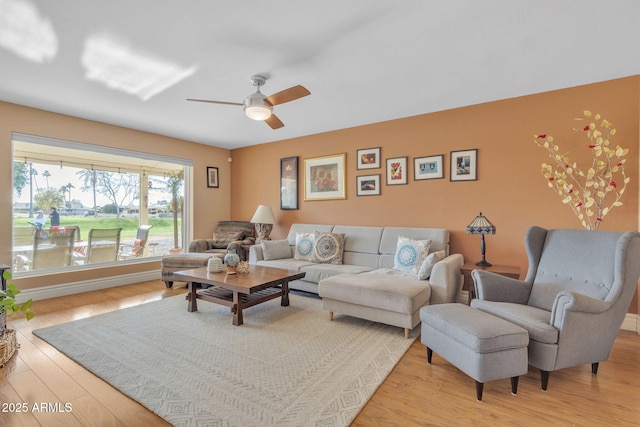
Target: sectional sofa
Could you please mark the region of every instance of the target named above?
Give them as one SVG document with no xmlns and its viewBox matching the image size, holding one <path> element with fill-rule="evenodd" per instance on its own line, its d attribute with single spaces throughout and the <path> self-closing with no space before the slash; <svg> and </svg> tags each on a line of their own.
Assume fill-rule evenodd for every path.
<svg viewBox="0 0 640 427">
<path fill-rule="evenodd" d="M 249 260 L 251 264 L 298 270 L 307 273 L 303 279 L 290 282 L 290 288 L 317 294 L 323 298 L 323 308 L 329 311 L 332 319 L 334 313 L 349 315 L 404 328 L 407 336 L 410 330 L 420 323 L 419 310 L 423 305 L 454 302 L 463 285 L 460 270 L 464 258 L 459 254 L 449 254 L 449 233 L 446 229 L 428 228 L 358 226 L 314 224 L 292 224 L 286 240 L 266 241 L 250 247 Z M 396 253 L 400 237 L 430 242 L 429 255 L 438 256 L 428 275 L 421 280 L 417 275 L 418 265 L 415 272 L 399 271 Z M 315 232 L 344 235 L 341 259 L 328 262 L 319 262 L 309 259 L 300 259 L 301 236 Z"/>
</svg>

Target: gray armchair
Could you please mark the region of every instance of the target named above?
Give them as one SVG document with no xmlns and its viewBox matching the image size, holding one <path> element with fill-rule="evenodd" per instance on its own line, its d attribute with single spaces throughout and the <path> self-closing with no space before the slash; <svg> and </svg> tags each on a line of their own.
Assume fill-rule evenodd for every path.
<svg viewBox="0 0 640 427">
<path fill-rule="evenodd" d="M 526 329 L 529 334 L 528 363 L 541 370 L 541 385 L 543 390 L 547 389 L 549 372 L 578 365 L 592 363 L 592 374 L 597 374 L 598 363 L 607 359 L 637 287 L 640 271 L 640 233 L 634 232 L 621 233 L 579 230 L 548 230 L 538 227 L 532 227 L 526 232 L 525 244 L 529 261 L 529 268 L 524 281 L 508 278 L 480 270 L 475 270 L 471 273 L 475 283 L 477 299 L 471 301 L 471 306 L 509 321 Z"/>
<path fill-rule="evenodd" d="M 240 256 L 241 260 L 246 260 L 245 248 L 255 244 L 254 227 L 250 222 L 242 221 L 219 221 L 212 237 L 207 239 L 196 239 L 190 242 L 188 252 L 226 253 L 228 249 L 233 249 Z"/>
</svg>

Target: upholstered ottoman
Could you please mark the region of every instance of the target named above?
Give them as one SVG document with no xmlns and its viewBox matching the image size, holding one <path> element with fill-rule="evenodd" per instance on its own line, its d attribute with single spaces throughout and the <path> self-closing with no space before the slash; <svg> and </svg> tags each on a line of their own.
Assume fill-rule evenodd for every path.
<svg viewBox="0 0 640 427">
<path fill-rule="evenodd" d="M 170 255 L 162 258 L 161 263 L 161 278 L 165 283 L 167 288 L 172 288 L 174 279 L 173 273 L 177 271 L 207 266 L 208 260 L 214 256 L 224 256 L 224 254 L 208 253 L 184 253 L 182 254 Z"/>
<path fill-rule="evenodd" d="M 430 364 L 434 351 L 476 381 L 476 394 L 478 402 L 482 400 L 483 382 L 506 378 L 511 378 L 512 393 L 517 394 L 518 377 L 527 373 L 528 369 L 527 347 L 529 339 L 527 330 L 505 320 L 459 303 L 449 303 L 422 307 L 420 311 L 421 325 L 421 341 L 427 348 L 427 359 Z"/>
</svg>

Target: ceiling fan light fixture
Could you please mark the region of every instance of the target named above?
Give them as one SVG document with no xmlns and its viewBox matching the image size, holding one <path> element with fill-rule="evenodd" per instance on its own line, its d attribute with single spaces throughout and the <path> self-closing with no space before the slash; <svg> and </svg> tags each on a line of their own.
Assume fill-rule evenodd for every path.
<svg viewBox="0 0 640 427">
<path fill-rule="evenodd" d="M 272 112 L 272 106 L 264 100 L 264 95 L 258 91 L 252 95 L 246 98 L 244 104 L 244 110 L 247 117 L 254 120 L 262 121 L 267 119 L 271 116 Z"/>
</svg>

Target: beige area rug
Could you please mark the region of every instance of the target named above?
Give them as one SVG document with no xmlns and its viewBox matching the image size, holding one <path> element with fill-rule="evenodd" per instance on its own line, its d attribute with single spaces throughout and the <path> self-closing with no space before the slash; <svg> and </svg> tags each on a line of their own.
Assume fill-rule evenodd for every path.
<svg viewBox="0 0 640 427">
<path fill-rule="evenodd" d="M 89 370 L 175 426 L 348 426 L 410 346 L 419 332 L 417 327 L 411 334 L 412 339 L 405 339 L 402 329 L 337 314 L 331 322 L 319 299 L 292 294 L 290 307 L 281 307 L 278 299 L 244 310 L 244 326 L 233 326 L 229 307 L 198 301 L 198 312 L 189 313 L 184 296 L 177 296 L 85 319 L 33 331 L 37 335 Z"/>
</svg>

